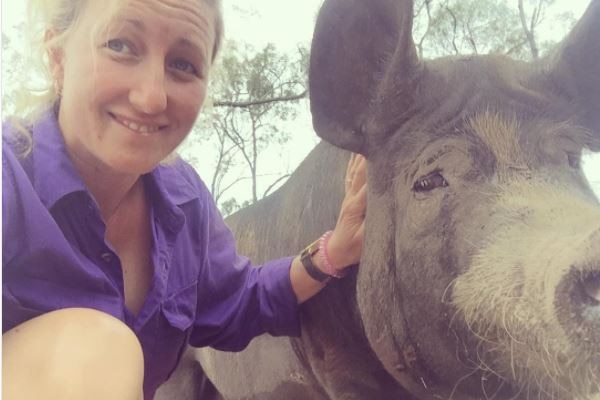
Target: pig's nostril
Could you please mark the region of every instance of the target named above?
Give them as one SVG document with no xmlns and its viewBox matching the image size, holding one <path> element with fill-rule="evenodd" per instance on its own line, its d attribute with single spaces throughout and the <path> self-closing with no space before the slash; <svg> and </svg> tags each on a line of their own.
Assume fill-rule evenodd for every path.
<svg viewBox="0 0 600 400">
<path fill-rule="evenodd" d="M 579 345 L 589 347 L 593 354 L 597 354 L 600 349 L 600 271 L 597 267 L 597 259 L 594 264 L 583 265 L 572 269 L 569 274 L 565 276 L 557 288 L 557 297 L 555 298 L 556 314 L 567 334 Z"/>
<path fill-rule="evenodd" d="M 585 301 L 590 305 L 595 306 L 600 306 L 600 272 L 596 272 L 589 275 L 582 280 L 582 288 L 585 296 L 584 297 Z"/>
</svg>

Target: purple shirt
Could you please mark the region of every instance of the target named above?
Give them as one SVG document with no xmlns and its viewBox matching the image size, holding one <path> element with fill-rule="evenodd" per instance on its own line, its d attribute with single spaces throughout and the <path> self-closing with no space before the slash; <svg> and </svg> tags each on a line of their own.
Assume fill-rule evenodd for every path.
<svg viewBox="0 0 600 400">
<path fill-rule="evenodd" d="M 233 351 L 242 350 L 254 336 L 267 332 L 273 335 L 299 335 L 298 307 L 289 276 L 291 258 L 269 262 L 255 269 L 246 258 L 237 255 L 233 236 L 224 223 L 208 190 L 190 165 L 180 160 L 171 165 L 158 167 L 143 178 L 151 204 L 153 284 L 141 311 L 136 317 L 125 307 L 123 277 L 119 258 L 105 238 L 105 228 L 97 204 L 70 161 L 54 112 L 47 112 L 33 127 L 33 151 L 25 158 L 18 158 L 13 148 L 12 128 L 6 125 L 3 130 L 2 210 L 3 214 L 3 332 L 27 320 L 49 311 L 69 307 L 86 307 L 101 310 L 125 322 L 137 335 L 143 348 L 145 360 L 144 398 L 151 398 L 158 386 L 168 378 L 187 344 Z"/>
</svg>

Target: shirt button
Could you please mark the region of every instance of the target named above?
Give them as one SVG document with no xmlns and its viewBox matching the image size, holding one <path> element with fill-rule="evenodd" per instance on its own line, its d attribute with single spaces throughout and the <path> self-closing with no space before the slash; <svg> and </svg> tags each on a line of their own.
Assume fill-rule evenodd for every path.
<svg viewBox="0 0 600 400">
<path fill-rule="evenodd" d="M 113 259 L 113 257 L 111 253 L 107 252 L 103 253 L 101 255 L 102 260 L 106 263 L 111 263 Z"/>
</svg>

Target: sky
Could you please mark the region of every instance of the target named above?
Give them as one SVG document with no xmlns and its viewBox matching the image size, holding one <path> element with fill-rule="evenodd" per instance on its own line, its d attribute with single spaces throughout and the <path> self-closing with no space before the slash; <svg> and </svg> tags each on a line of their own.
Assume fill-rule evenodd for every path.
<svg viewBox="0 0 600 400">
<path fill-rule="evenodd" d="M 280 50 L 294 51 L 297 45 L 310 43 L 315 19 L 322 0 L 223 0 L 226 36 L 228 38 L 249 43 L 258 49 L 270 42 L 275 44 Z M 307 104 L 303 104 L 305 108 L 294 123 L 286 126 L 292 133 L 292 138 L 285 150 L 269 153 L 263 156 L 263 167 L 291 171 L 319 140 L 312 131 L 310 117 Z M 2 31 L 10 35 L 10 28 L 24 20 L 26 0 L 2 0 Z M 556 12 L 572 11 L 577 18 L 583 13 L 590 0 L 556 0 L 555 7 Z M 590 180 L 595 182 L 600 193 L 600 154 L 584 158 L 584 168 Z M 198 154 L 200 159 L 210 159 L 212 148 L 199 148 L 194 150 Z M 545 36 L 563 35 L 550 24 L 542 28 Z M 202 176 L 211 175 L 210 164 L 196 166 Z M 242 198 L 248 196 L 248 191 L 242 190 L 234 195 Z M 516 4 L 517 0 L 506 0 Z"/>
</svg>

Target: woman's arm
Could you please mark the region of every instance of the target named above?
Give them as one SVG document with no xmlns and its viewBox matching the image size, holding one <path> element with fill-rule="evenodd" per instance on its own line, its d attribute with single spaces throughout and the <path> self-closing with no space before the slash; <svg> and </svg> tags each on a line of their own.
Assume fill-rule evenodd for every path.
<svg viewBox="0 0 600 400">
<path fill-rule="evenodd" d="M 200 216 L 200 221 L 206 221 L 206 225 L 197 237 L 201 242 L 198 246 L 207 250 L 198 279 L 198 296 L 194 327 L 190 337 L 190 344 L 197 347 L 210 346 L 221 350 L 238 351 L 244 348 L 252 338 L 265 332 L 275 336 L 300 334 L 298 303 L 307 299 L 318 292 L 325 285 L 309 276 L 299 259 L 288 257 L 266 262 L 259 268 L 253 268 L 249 260 L 237 254 L 233 235 L 222 219 L 207 189 L 202 187 L 206 202 L 202 208 L 205 215 Z M 366 163 L 361 156 L 351 160 L 347 170 L 346 195 L 342 203 L 340 216 L 328 241 L 327 250 L 331 265 L 341 268 L 358 263 L 362 249 L 363 225 L 366 197 Z M 311 257 L 316 268 L 326 271 L 321 254 L 317 252 Z"/>
</svg>

